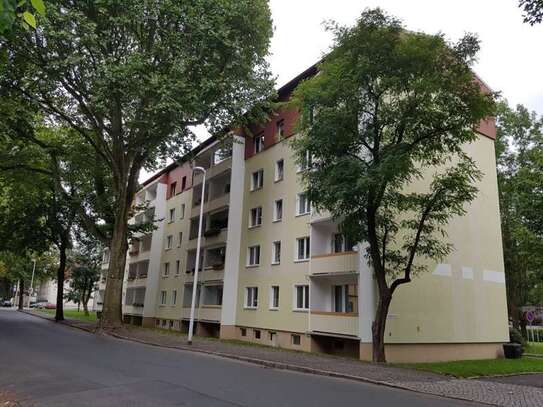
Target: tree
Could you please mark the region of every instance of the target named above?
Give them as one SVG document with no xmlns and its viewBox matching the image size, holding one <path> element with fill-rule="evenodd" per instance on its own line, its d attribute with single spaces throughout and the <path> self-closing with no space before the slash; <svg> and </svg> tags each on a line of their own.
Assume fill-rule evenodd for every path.
<svg viewBox="0 0 543 407">
<path fill-rule="evenodd" d="M 79 305 L 82 305 L 86 316 L 89 316 L 88 307 L 88 302 L 92 294 L 97 288 L 97 283 L 100 277 L 101 254 L 99 248 L 98 242 L 90 237 L 80 233 L 77 246 L 73 252 L 70 261 L 70 289 L 65 298 L 73 301 Z"/>
<path fill-rule="evenodd" d="M 412 281 L 413 276 L 426 270 L 425 260 L 439 260 L 448 255 L 453 247 L 446 241 L 446 227 L 450 218 L 465 214 L 465 205 L 475 198 L 477 190 L 473 183 L 481 176 L 473 160 L 463 153 L 462 145 L 476 139 L 473 128 L 493 111 L 493 96 L 483 94 L 469 67 L 479 47 L 478 40 L 469 34 L 454 44 L 450 44 L 440 35 L 430 35 L 406 31 L 398 20 L 377 9 L 365 10 L 353 28 L 329 25 L 335 36 L 334 47 L 318 67 L 319 74 L 299 85 L 293 94 L 293 103 L 300 109 L 299 136 L 292 142 L 298 159 L 302 164 L 312 157 L 311 168 L 303 173 L 302 179 L 314 208 L 329 211 L 338 222 L 340 230 L 353 241 L 367 242 L 366 258 L 372 268 L 378 291 L 378 302 L 372 327 L 373 361 L 385 362 L 384 335 L 387 314 L 394 292 L 402 285 Z M 409 188 L 414 182 L 423 183 L 425 188 Z"/>
<path fill-rule="evenodd" d="M 543 119 L 537 116 L 535 112 L 530 112 L 520 104 L 514 109 L 510 108 L 506 101 L 500 101 L 497 111 L 497 131 L 496 150 L 504 258 L 509 316 L 514 326 L 525 332 L 526 321 L 523 319 L 522 306 L 531 304 L 536 305 L 542 302 L 541 290 L 543 284 L 543 192 L 540 188 L 543 183 Z"/>
<path fill-rule="evenodd" d="M 524 22 L 531 24 L 529 25 L 534 25 L 537 23 L 541 23 L 543 19 L 543 0 L 519 0 L 519 7 L 523 8 L 524 14 Z"/>
<path fill-rule="evenodd" d="M 268 97 L 272 87 L 265 60 L 272 28 L 269 8 L 266 0 L 216 1 L 115 1 L 87 2 L 58 0 L 48 2 L 46 15 L 35 32 L 20 32 L 4 43 L 9 55 L 6 72 L 10 74 L 9 88 L 36 105 L 52 120 L 72 128 L 81 141 L 94 149 L 93 157 L 111 180 L 114 213 L 110 229 L 99 228 L 102 223 L 93 207 L 81 206 L 78 214 L 88 228 L 111 253 L 101 325 L 105 328 L 122 324 L 121 311 L 122 287 L 129 231 L 128 222 L 141 168 L 153 168 L 166 157 L 179 154 L 188 148 L 193 138 L 190 126 L 206 123 L 214 132 L 233 122 L 258 101 Z"/>
<path fill-rule="evenodd" d="M 0 35 L 10 32 L 15 22 L 18 20 L 23 28 L 27 29 L 31 28 L 35 29 L 37 25 L 36 18 L 36 14 L 43 16 L 45 15 L 45 6 L 42 0 L 0 0 Z"/>
</svg>

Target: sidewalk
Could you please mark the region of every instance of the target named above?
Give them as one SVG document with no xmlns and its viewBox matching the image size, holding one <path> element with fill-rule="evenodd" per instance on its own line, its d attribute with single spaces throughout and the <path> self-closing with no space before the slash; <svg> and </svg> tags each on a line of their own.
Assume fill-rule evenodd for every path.
<svg viewBox="0 0 543 407">
<path fill-rule="evenodd" d="M 107 333 L 110 335 L 122 339 L 134 341 L 150 345 L 205 353 L 260 364 L 268 367 L 343 378 L 379 384 L 429 394 L 501 406 L 522 407 L 543 406 L 543 389 L 535 387 L 482 379 L 457 379 L 432 373 L 362 362 L 357 360 L 326 355 L 293 351 L 243 343 L 235 341 L 221 341 L 214 339 L 195 337 L 192 345 L 187 345 L 185 335 L 167 331 L 127 326 Z M 72 320 L 62 322 L 80 329 L 94 332 L 96 325 L 92 323 Z M 52 316 L 30 311 L 29 314 L 52 320 Z"/>
</svg>

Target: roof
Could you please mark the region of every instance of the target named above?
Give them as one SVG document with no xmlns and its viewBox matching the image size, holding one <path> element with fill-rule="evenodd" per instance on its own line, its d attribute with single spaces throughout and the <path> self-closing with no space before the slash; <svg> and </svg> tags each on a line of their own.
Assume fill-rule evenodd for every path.
<svg viewBox="0 0 543 407">
<path fill-rule="evenodd" d="M 142 187 L 146 186 L 160 178 L 162 175 L 166 174 L 191 158 L 202 150 L 215 142 L 218 138 L 218 134 L 213 134 L 190 151 L 178 160 L 172 163 L 153 175 L 142 183 Z M 317 65 L 321 62 L 319 61 L 311 66 L 279 88 L 277 92 L 278 97 L 280 98 L 292 92 L 300 82 L 316 74 L 317 72 Z"/>
</svg>

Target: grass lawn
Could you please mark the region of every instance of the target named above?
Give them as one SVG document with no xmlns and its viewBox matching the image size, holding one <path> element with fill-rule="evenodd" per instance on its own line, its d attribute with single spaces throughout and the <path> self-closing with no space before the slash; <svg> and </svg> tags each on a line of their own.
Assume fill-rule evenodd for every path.
<svg viewBox="0 0 543 407">
<path fill-rule="evenodd" d="M 470 377 L 500 375 L 506 375 L 522 373 L 543 373 L 543 359 L 524 357 L 520 359 L 505 359 L 460 361 L 431 363 L 409 364 L 402 364 L 401 367 L 405 367 L 434 372 L 462 378 Z"/>
<path fill-rule="evenodd" d="M 64 310 L 64 318 L 77 319 L 79 320 L 93 322 L 97 320 L 96 313 L 91 311 L 89 311 L 89 316 L 85 316 L 83 310 L 79 311 L 75 310 Z M 55 309 L 38 309 L 37 311 L 46 313 L 54 315 L 55 313 Z"/>
<path fill-rule="evenodd" d="M 534 342 L 530 342 L 527 346 L 525 350 L 525 354 L 526 353 L 538 354 L 543 355 L 543 343 L 539 342 L 540 343 Z"/>
</svg>

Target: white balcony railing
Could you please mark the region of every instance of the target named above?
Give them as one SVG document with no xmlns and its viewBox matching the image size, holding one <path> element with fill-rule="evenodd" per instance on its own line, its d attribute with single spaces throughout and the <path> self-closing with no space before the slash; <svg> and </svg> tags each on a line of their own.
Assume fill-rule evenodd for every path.
<svg viewBox="0 0 543 407">
<path fill-rule="evenodd" d="M 357 313 L 341 313 L 317 311 L 312 310 L 310 320 L 311 331 L 324 333 L 345 335 L 349 336 L 358 337 L 359 333 L 359 328 L 358 324 L 359 318 Z"/>
</svg>

